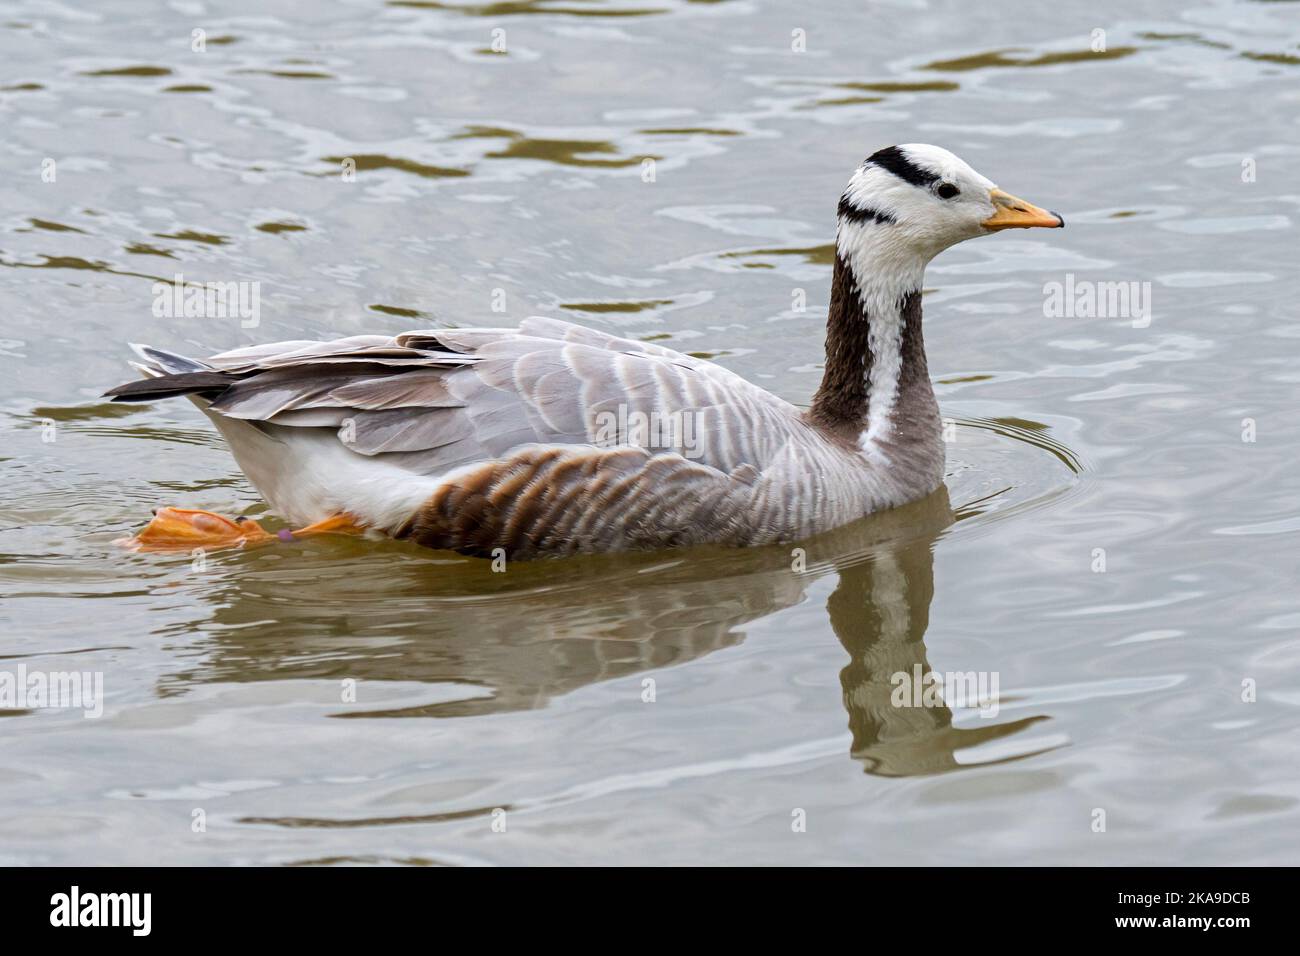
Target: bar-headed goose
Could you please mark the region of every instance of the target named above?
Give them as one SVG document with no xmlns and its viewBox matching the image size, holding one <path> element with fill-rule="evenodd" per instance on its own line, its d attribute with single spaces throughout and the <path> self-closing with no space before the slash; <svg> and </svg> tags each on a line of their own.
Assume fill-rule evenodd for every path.
<svg viewBox="0 0 1300 956">
<path fill-rule="evenodd" d="M 959 241 L 1011 227 L 1061 227 L 1062 218 L 1003 192 L 955 155 L 932 145 L 911 144 L 880 149 L 857 168 L 840 200 L 823 381 L 805 411 L 709 361 L 550 318 L 529 317 L 516 329 L 459 329 L 356 336 L 326 342 L 290 341 L 237 349 L 200 361 L 140 346 L 146 378 L 109 391 L 116 400 L 142 401 L 187 394 L 214 420 L 245 474 L 278 513 L 306 533 L 368 530 L 464 553 L 515 557 L 715 544 L 744 546 L 796 540 L 925 496 L 942 482 L 944 461 L 941 425 L 922 340 L 920 287 L 927 262 Z M 133 542 L 150 549 L 225 546 L 275 540 L 251 520 L 233 521 L 208 512 L 164 508 Z"/>
</svg>

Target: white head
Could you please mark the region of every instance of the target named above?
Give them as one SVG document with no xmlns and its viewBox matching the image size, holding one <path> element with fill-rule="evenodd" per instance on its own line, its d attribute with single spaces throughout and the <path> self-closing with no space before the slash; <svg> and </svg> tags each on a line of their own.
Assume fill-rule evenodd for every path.
<svg viewBox="0 0 1300 956">
<path fill-rule="evenodd" d="M 839 245 L 841 253 L 850 253 L 853 241 L 869 234 L 872 244 L 894 247 L 896 253 L 925 262 L 955 243 L 1006 228 L 1061 227 L 1062 218 L 999 190 L 994 184 L 948 150 L 928 144 L 906 144 L 884 148 L 870 156 L 854 173 L 839 203 Z"/>
<path fill-rule="evenodd" d="M 906 297 L 921 290 L 925 267 L 935 255 L 958 242 L 1005 228 L 1063 227 L 1061 217 L 1003 192 L 951 152 L 932 145 L 909 144 L 882 149 L 870 156 L 854 174 L 840 200 L 837 239 L 837 256 L 848 268 L 865 316 L 869 318 L 868 341 L 871 360 L 868 372 L 870 401 L 868 428 L 861 438 L 863 450 L 880 455 L 879 440 L 891 432 L 894 403 L 901 371 L 904 324 L 902 310 Z"/>
</svg>

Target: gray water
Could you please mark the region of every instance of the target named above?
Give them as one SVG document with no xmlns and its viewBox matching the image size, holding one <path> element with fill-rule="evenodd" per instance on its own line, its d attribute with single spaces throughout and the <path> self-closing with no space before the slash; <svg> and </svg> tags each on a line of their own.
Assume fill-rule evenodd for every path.
<svg viewBox="0 0 1300 956">
<path fill-rule="evenodd" d="M 1300 802 L 1300 598 L 1297 594 L 1297 206 L 1300 202 L 1300 4 L 1279 2 L 1029 3 L 790 3 L 665 1 L 104 3 L 8 2 L 0 13 L 0 409 L 4 415 L 0 670 L 102 674 L 102 716 L 11 704 L 0 723 L 0 863 L 1295 863 Z M 332 538 L 206 556 L 130 554 L 113 545 L 163 503 L 258 516 L 264 509 L 206 420 L 186 402 L 114 407 L 97 396 L 128 377 L 129 340 L 202 354 L 255 342 L 458 325 L 501 325 L 544 313 L 708 356 L 799 404 L 818 384 L 836 197 L 856 164 L 881 145 L 912 140 L 946 145 L 1009 191 L 1064 214 L 1066 230 L 1002 234 L 952 248 L 929 269 L 925 301 L 930 367 L 950 430 L 947 491 L 792 549 L 714 550 L 491 567 L 487 563 L 409 546 Z M 155 316 L 155 284 L 184 280 L 260 282 L 259 320 Z M 1049 283 L 1149 282 L 1149 315 L 1045 316 Z M 997 678 L 997 702 L 896 707 L 891 675 L 919 670 Z"/>
</svg>

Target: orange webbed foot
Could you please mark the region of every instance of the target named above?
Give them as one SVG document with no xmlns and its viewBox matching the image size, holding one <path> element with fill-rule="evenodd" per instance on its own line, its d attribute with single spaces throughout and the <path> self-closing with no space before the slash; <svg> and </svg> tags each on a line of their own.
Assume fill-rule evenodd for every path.
<svg viewBox="0 0 1300 956">
<path fill-rule="evenodd" d="M 268 543 L 277 537 L 265 531 L 255 520 L 248 518 L 231 519 L 208 511 L 162 507 L 157 509 L 148 525 L 137 534 L 117 542 L 131 550 L 154 552 L 208 550 L 242 547 Z"/>
<path fill-rule="evenodd" d="M 311 524 L 303 528 L 289 532 L 294 538 L 320 534 L 363 534 L 366 530 L 365 526 L 357 522 L 357 520 L 347 513 L 341 513 Z"/>
<path fill-rule="evenodd" d="M 137 534 L 117 542 L 131 550 L 153 552 L 190 551 L 196 549 L 213 550 L 254 546 L 320 534 L 362 534 L 367 529 L 346 513 L 336 515 L 294 531 L 282 530 L 276 534 L 269 533 L 251 518 L 228 518 L 209 511 L 162 507 L 157 509 L 148 525 Z"/>
</svg>

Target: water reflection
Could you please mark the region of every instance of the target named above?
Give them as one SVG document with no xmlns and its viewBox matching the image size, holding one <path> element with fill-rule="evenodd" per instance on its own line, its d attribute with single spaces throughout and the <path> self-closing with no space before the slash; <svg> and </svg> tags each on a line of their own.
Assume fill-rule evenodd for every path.
<svg viewBox="0 0 1300 956">
<path fill-rule="evenodd" d="M 932 526 L 917 535 L 876 549 L 871 560 L 840 568 L 838 585 L 826 603 L 831 626 L 851 659 L 839 675 L 852 736 L 852 756 L 863 763 L 866 772 L 886 776 L 906 776 L 946 771 L 973 764 L 957 762 L 956 753 L 1018 732 L 1047 717 L 1034 716 L 1001 723 L 990 717 L 975 717 L 973 728 L 955 727 L 950 707 L 896 706 L 897 675 L 929 675 L 932 670 L 924 640 L 934 588 L 932 547 L 940 529 Z M 929 516 L 938 523 L 947 507 L 946 494 L 941 490 L 942 503 Z M 1026 752 L 990 763 L 1032 755 Z"/>
<path fill-rule="evenodd" d="M 438 2 L 434 0 L 388 0 L 388 6 L 403 8 L 444 11 L 479 17 L 500 17 L 522 15 L 538 15 L 592 17 L 637 17 L 668 13 L 668 9 L 656 8 L 622 8 L 603 6 L 572 6 L 556 5 L 550 0 L 508 0 L 479 4 L 458 4 Z"/>
<path fill-rule="evenodd" d="M 550 700 L 594 683 L 644 673 L 696 659 L 745 640 L 745 626 L 806 600 L 812 584 L 830 573 L 839 579 L 826 605 L 830 624 L 850 659 L 840 675 L 853 755 L 869 773 L 894 777 L 957 769 L 957 751 L 1015 733 L 1045 717 L 1004 722 L 973 717 L 973 728 L 956 728 L 948 706 L 895 707 L 893 674 L 931 671 L 924 640 L 934 588 L 932 547 L 938 536 L 956 520 L 944 488 L 928 499 L 810 540 L 797 549 L 716 550 L 534 562 L 494 574 L 489 563 L 400 546 L 343 541 L 233 555 L 222 584 L 204 594 L 213 607 L 197 667 L 164 680 L 163 694 L 180 693 L 192 683 L 355 679 L 359 703 L 334 714 L 340 718 L 467 717 L 544 707 Z M 366 682 L 439 685 L 436 702 L 377 708 L 366 703 Z"/>
<path fill-rule="evenodd" d="M 926 70 L 950 72 L 962 72 L 993 68 L 1017 68 L 1082 63 L 1130 57 L 1139 51 L 1135 46 L 1116 46 L 1095 51 L 1091 49 L 1057 51 L 1026 56 L 1029 51 L 1020 48 L 1002 49 L 951 59 L 930 62 L 919 68 Z"/>
<path fill-rule="evenodd" d="M 471 139 L 502 140 L 505 144 L 498 149 L 483 154 L 486 159 L 518 159 L 539 160 L 565 166 L 619 168 L 641 165 L 644 159 L 662 159 L 662 156 L 636 156 L 609 159 L 593 158 L 585 154 L 616 154 L 620 151 L 617 143 L 601 140 L 563 140 L 531 137 L 515 130 L 483 126 L 474 126 L 452 138 L 458 140 Z"/>
</svg>

